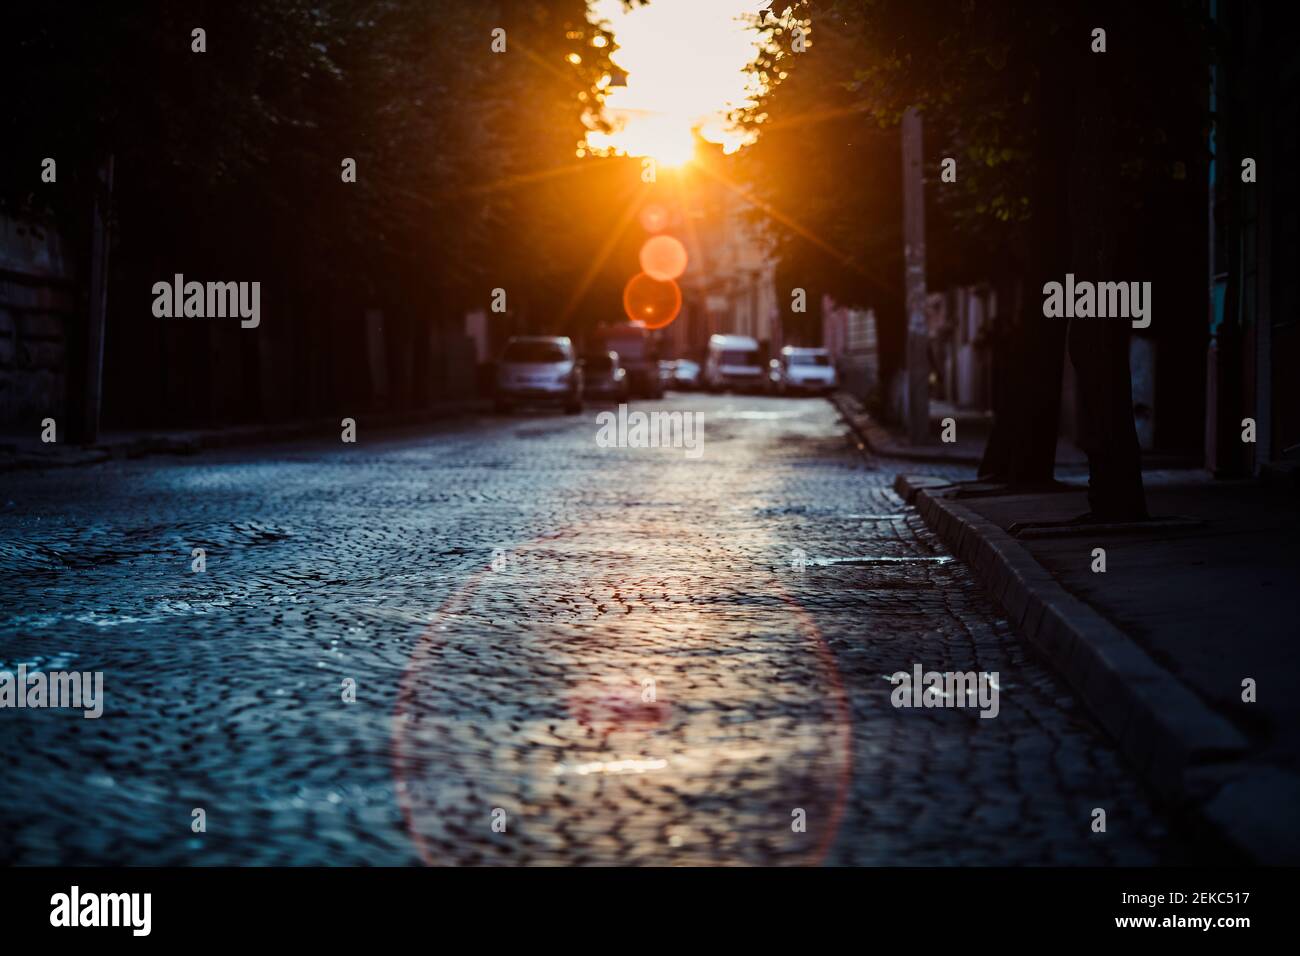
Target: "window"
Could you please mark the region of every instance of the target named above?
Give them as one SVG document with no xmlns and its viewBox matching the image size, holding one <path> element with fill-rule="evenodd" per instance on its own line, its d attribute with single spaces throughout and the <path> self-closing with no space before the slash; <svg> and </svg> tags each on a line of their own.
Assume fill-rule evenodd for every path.
<svg viewBox="0 0 1300 956">
<path fill-rule="evenodd" d="M 719 360 L 719 364 L 724 365 L 758 365 L 758 359 L 757 352 L 748 350 L 725 350 L 720 353 Z"/>
<path fill-rule="evenodd" d="M 647 354 L 646 342 L 645 338 L 634 336 L 610 338 L 605 341 L 605 347 L 617 353 L 623 360 L 645 358 Z"/>
<path fill-rule="evenodd" d="M 509 343 L 503 357 L 503 362 L 526 364 L 560 363 L 567 361 L 569 357 L 567 349 L 558 343 L 535 341 Z"/>
</svg>

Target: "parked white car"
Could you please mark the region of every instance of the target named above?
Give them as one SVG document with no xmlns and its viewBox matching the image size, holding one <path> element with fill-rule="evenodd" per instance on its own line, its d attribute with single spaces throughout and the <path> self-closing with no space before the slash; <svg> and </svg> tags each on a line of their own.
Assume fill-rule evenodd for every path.
<svg viewBox="0 0 1300 956">
<path fill-rule="evenodd" d="M 720 391 L 730 388 L 742 390 L 749 389 L 760 390 L 764 388 L 766 372 L 761 361 L 759 345 L 756 340 L 749 336 L 715 334 L 710 337 L 704 376 L 705 387 L 712 391 Z"/>
<path fill-rule="evenodd" d="M 509 412 L 516 403 L 544 402 L 561 404 L 566 413 L 576 414 L 582 411 L 583 378 L 570 338 L 557 336 L 516 336 L 509 340 L 498 364 L 496 376 L 495 405 L 498 411 Z"/>
<path fill-rule="evenodd" d="M 781 351 L 773 377 L 777 393 L 788 394 L 801 392 L 822 393 L 831 391 L 837 387 L 837 376 L 828 350 L 821 348 L 784 347 Z"/>
</svg>

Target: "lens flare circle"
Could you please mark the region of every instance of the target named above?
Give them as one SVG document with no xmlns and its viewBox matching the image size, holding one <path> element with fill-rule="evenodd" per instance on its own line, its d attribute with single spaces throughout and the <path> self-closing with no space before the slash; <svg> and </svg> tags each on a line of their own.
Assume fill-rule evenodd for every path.
<svg viewBox="0 0 1300 956">
<path fill-rule="evenodd" d="M 494 786 L 515 787 L 516 800 L 531 795 L 539 810 L 553 807 L 547 796 L 557 791 L 557 771 L 564 769 L 559 750 L 530 746 L 534 759 L 501 764 L 503 749 L 482 750 L 476 736 L 461 733 L 463 703 L 447 690 L 466 676 L 448 662 L 466 659 L 460 648 L 473 646 L 473 626 L 487 615 L 497 615 L 498 572 L 482 566 L 427 615 L 429 623 L 412 648 L 399 683 L 390 728 L 392 792 L 417 859 L 429 866 L 457 863 L 446 848 L 465 844 L 455 833 L 464 794 Z M 792 636 L 799 639 L 825 691 L 816 707 L 800 718 L 801 730 L 814 745 L 808 756 L 810 788 L 802 796 L 810 820 L 820 821 L 805 837 L 791 837 L 789 863 L 824 866 L 840 832 L 854 777 L 853 715 L 835 655 L 813 616 L 776 577 L 771 584 Z M 710 719 L 688 695 L 678 706 L 669 701 L 665 687 L 653 702 L 644 700 L 642 687 L 606 679 L 579 684 L 563 700 L 560 719 L 597 734 L 616 733 L 629 744 L 627 753 L 614 760 L 596 760 L 573 768 L 579 776 L 668 771 L 683 738 L 706 738 L 702 726 Z M 509 549 L 512 555 L 552 561 L 554 537 L 521 542 Z M 738 859 L 769 848 L 770 835 L 762 830 L 736 834 Z M 709 812 L 679 794 L 685 819 L 702 832 L 707 832 Z M 521 621 L 520 637 L 527 640 L 533 632 Z M 554 827 L 539 819 L 537 834 Z"/>
<path fill-rule="evenodd" d="M 649 239 L 642 245 L 639 255 L 639 260 L 642 270 L 653 279 L 663 282 L 671 281 L 680 277 L 686 269 L 688 258 L 684 245 L 676 238 L 670 235 L 658 235 Z"/>
<path fill-rule="evenodd" d="M 658 281 L 644 272 L 636 275 L 626 285 L 623 294 L 623 305 L 628 318 L 642 324 L 649 329 L 658 329 L 669 325 L 679 314 L 682 304 L 682 292 L 675 281 Z"/>
<path fill-rule="evenodd" d="M 669 217 L 664 207 L 656 203 L 650 203 L 641 209 L 639 216 L 640 223 L 647 232 L 654 233 L 660 232 L 668 226 Z"/>
</svg>

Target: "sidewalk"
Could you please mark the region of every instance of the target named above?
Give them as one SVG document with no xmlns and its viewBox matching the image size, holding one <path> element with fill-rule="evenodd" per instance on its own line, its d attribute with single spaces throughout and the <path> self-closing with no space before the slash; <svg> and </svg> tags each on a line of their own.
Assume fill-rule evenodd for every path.
<svg viewBox="0 0 1300 956">
<path fill-rule="evenodd" d="M 0 472 L 94 464 L 115 459 L 135 458 L 157 454 L 190 455 L 204 450 L 335 435 L 340 433 L 340 418 L 321 419 L 198 430 L 105 432 L 97 443 L 87 446 L 60 442 L 46 444 L 40 441 L 38 432 L 28 435 L 0 434 Z M 358 432 L 399 428 L 487 412 L 490 404 L 484 399 L 463 399 L 440 402 L 426 409 L 395 412 L 379 412 L 355 416 Z"/>
<path fill-rule="evenodd" d="M 922 462 L 979 465 L 992 422 L 988 415 L 933 401 L 930 408 L 930 431 L 934 441 L 925 445 L 912 445 L 902 436 L 888 430 L 867 413 L 857 398 L 845 392 L 837 391 L 829 397 L 854 432 L 872 454 L 881 457 Z M 1057 462 L 1062 467 L 1086 467 L 1086 457 L 1071 443 L 1064 439 L 1058 443 Z M 955 423 L 956 441 L 949 443 L 940 441 L 944 418 L 952 417 Z"/>
<path fill-rule="evenodd" d="M 1256 482 L 1215 482 L 1205 472 L 1165 471 L 1145 474 L 1152 523 L 1135 526 L 1040 526 L 1086 513 L 1085 480 L 1068 481 L 1063 491 L 1021 494 L 990 486 L 899 475 L 894 486 L 994 593 L 1021 635 L 1051 660 L 1156 791 L 1256 862 L 1300 863 L 1300 625 L 1300 495 Z M 1242 702 L 1244 679 L 1257 681 L 1257 703 Z M 1106 572 L 1093 572 L 1095 547 L 1105 549 Z"/>
</svg>

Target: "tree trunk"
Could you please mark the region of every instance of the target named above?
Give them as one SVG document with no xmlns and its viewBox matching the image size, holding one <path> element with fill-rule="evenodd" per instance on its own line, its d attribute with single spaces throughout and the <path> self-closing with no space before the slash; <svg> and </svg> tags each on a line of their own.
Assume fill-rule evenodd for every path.
<svg viewBox="0 0 1300 956">
<path fill-rule="evenodd" d="M 87 322 L 83 340 L 79 387 L 70 429 L 70 441 L 81 444 L 92 444 L 98 440 L 101 416 L 103 361 L 108 284 L 108 266 L 111 222 L 114 157 L 108 153 L 100 161 L 96 170 L 92 207 L 90 265 L 87 289 Z"/>
</svg>

